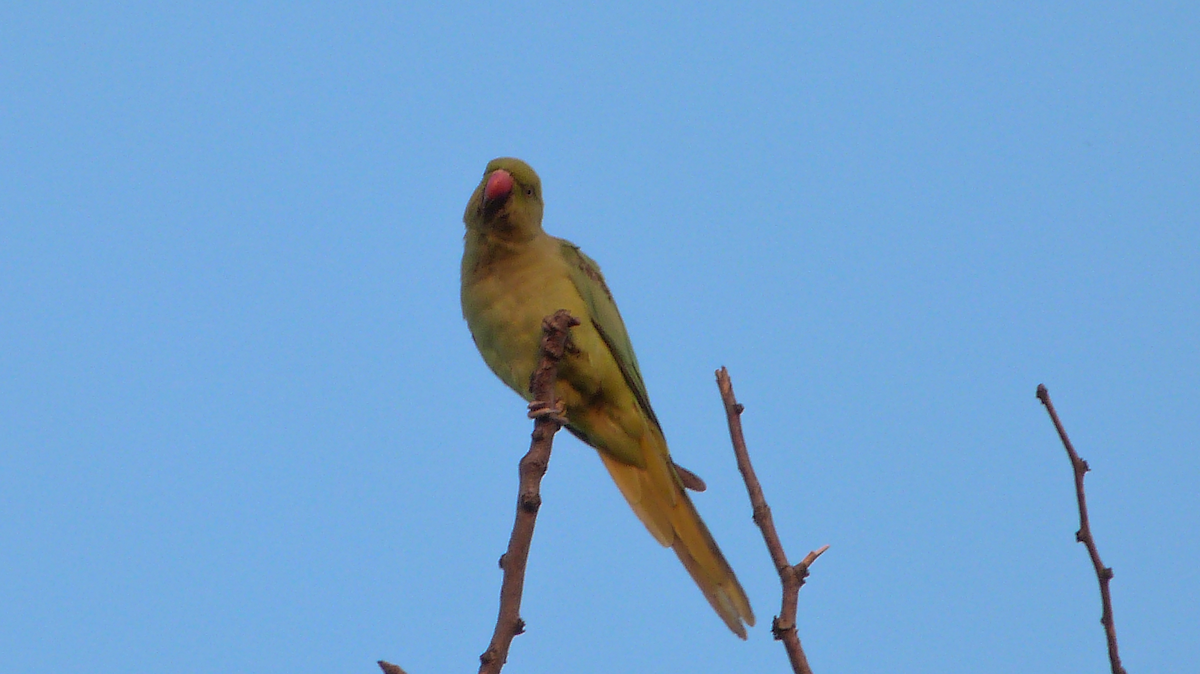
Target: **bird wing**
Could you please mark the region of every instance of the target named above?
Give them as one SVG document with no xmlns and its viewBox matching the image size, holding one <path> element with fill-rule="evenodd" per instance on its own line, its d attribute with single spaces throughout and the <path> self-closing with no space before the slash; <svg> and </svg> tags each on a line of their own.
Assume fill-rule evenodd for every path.
<svg viewBox="0 0 1200 674">
<path fill-rule="evenodd" d="M 650 405 L 646 389 L 630 339 L 615 302 L 597 263 L 581 251 L 578 246 L 560 239 L 562 254 L 567 263 L 571 280 L 588 308 L 593 325 L 608 347 L 629 387 L 645 414 L 661 432 L 661 427 Z"/>
</svg>

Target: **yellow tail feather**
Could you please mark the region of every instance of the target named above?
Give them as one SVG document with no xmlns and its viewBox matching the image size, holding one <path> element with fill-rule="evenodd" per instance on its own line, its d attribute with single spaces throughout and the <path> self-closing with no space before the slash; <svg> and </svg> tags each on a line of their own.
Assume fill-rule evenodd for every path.
<svg viewBox="0 0 1200 674">
<path fill-rule="evenodd" d="M 688 496 L 670 464 L 664 440 L 655 432 L 643 438 L 642 447 L 646 468 L 641 468 L 618 461 L 603 451 L 599 451 L 602 460 L 635 513 L 660 544 L 673 549 L 706 598 L 731 631 L 745 640 L 746 634 L 743 622 L 753 627 L 755 620 L 749 602 L 733 571 Z"/>
</svg>

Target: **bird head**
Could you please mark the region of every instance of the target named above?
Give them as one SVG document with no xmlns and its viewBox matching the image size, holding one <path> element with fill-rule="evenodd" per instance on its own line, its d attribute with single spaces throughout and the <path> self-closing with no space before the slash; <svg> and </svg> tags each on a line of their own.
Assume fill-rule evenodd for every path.
<svg viewBox="0 0 1200 674">
<path fill-rule="evenodd" d="M 513 158 L 498 158 L 489 162 L 479 185 L 468 202 L 464 216 L 464 222 L 468 228 L 476 229 L 508 239 L 525 240 L 540 233 L 543 208 L 540 179 L 531 167 L 523 161 Z"/>
</svg>

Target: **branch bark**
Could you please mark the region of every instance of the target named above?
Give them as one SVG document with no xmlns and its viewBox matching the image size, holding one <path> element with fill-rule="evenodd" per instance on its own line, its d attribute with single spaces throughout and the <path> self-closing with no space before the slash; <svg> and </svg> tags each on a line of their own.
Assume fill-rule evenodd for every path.
<svg viewBox="0 0 1200 674">
<path fill-rule="evenodd" d="M 796 616 L 798 608 L 798 593 L 808 575 L 811 564 L 831 546 L 826 545 L 809 553 L 802 561 L 794 565 L 789 563 L 773 522 L 772 516 L 759 481 L 753 469 L 744 439 L 740 417 L 744 407 L 736 401 L 728 371 L 723 367 L 716 372 L 717 383 L 725 406 L 731 438 L 739 469 L 744 479 L 753 509 L 753 519 L 760 529 L 772 560 L 780 577 L 782 588 L 782 602 L 780 614 L 772 621 L 772 635 L 783 643 L 795 674 L 812 674 L 798 636 L 796 625 Z"/>
<path fill-rule="evenodd" d="M 1104 626 L 1112 674 L 1125 674 L 1125 670 L 1120 662 L 1109 585 L 1114 574 L 1112 569 L 1104 566 L 1099 555 L 1090 527 L 1084 489 L 1084 476 L 1090 469 L 1087 462 L 1080 458 L 1069 439 L 1050 398 L 1047 387 L 1039 383 L 1036 393 L 1038 399 L 1044 404 L 1066 450 L 1073 468 L 1075 487 L 1080 518 L 1080 528 L 1076 533 L 1076 540 L 1085 544 L 1099 582 L 1102 605 L 1102 613 L 1101 622 Z"/>
</svg>

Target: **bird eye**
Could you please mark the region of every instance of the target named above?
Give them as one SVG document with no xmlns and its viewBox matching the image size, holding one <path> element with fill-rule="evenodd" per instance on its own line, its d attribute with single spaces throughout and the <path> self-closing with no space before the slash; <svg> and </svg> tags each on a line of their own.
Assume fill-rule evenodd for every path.
<svg viewBox="0 0 1200 674">
<path fill-rule="evenodd" d="M 530 197 L 534 197 L 534 190 L 532 187 L 528 187 L 525 191 L 526 195 Z"/>
</svg>

